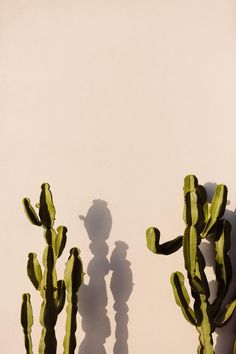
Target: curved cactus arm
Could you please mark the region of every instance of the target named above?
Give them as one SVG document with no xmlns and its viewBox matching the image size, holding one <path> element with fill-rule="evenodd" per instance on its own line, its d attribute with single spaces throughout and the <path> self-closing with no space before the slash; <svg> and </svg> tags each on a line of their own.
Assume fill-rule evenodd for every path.
<svg viewBox="0 0 236 354">
<path fill-rule="evenodd" d="M 40 195 L 39 214 L 42 223 L 46 229 L 49 229 L 53 227 L 56 213 L 55 208 L 53 202 L 52 194 L 50 190 L 50 186 L 48 183 L 44 183 L 41 187 L 42 190 Z"/>
<path fill-rule="evenodd" d="M 146 238 L 147 248 L 151 251 L 156 254 L 160 254 L 167 255 L 171 254 L 179 250 L 180 247 L 182 246 L 183 236 L 179 236 L 176 238 L 170 241 L 160 244 L 160 232 L 157 228 L 153 227 L 149 227 L 146 232 Z"/>
<path fill-rule="evenodd" d="M 27 270 L 28 277 L 29 277 L 32 283 L 37 290 L 40 290 L 40 286 L 42 279 L 42 272 L 41 267 L 37 259 L 37 254 L 35 253 L 29 253 L 28 257 Z"/>
<path fill-rule="evenodd" d="M 83 279 L 83 270 L 82 263 L 81 259 L 79 255 L 80 252 L 78 248 L 72 248 L 70 252 L 70 256 L 68 260 L 66 265 L 64 277 L 67 294 L 67 304 L 66 311 L 67 315 L 66 322 L 66 332 L 63 343 L 64 349 L 63 354 L 73 354 L 76 346 L 76 340 L 75 333 L 77 325 L 76 320 L 78 297 L 77 293 L 78 293 L 79 288 L 82 283 Z"/>
<path fill-rule="evenodd" d="M 65 284 L 64 280 L 59 280 L 57 283 L 58 293 L 57 306 L 57 310 L 58 314 L 61 312 L 64 307 L 65 302 L 66 292 Z"/>
<path fill-rule="evenodd" d="M 208 220 L 207 221 L 204 229 L 201 236 L 204 238 L 208 236 L 212 231 L 216 225 L 217 221 L 223 216 L 225 210 L 227 199 L 227 188 L 225 185 L 221 184 L 217 185 L 209 210 Z"/>
<path fill-rule="evenodd" d="M 215 319 L 215 323 L 216 327 L 220 327 L 224 325 L 227 321 L 228 322 L 232 315 L 236 307 L 236 299 L 234 300 L 224 308 L 223 312 L 218 315 Z"/>
<path fill-rule="evenodd" d="M 187 226 L 185 230 L 183 240 L 183 249 L 185 265 L 186 270 L 187 270 L 192 278 L 195 276 L 196 264 L 197 256 L 198 236 L 196 228 L 193 226 Z"/>
<path fill-rule="evenodd" d="M 28 354 L 33 354 L 32 341 L 31 334 L 31 330 L 33 323 L 33 313 L 30 299 L 30 295 L 29 293 L 25 293 L 22 297 L 21 316 L 21 323 L 23 328 L 24 336 L 24 340 L 26 352 Z"/>
<path fill-rule="evenodd" d="M 214 314 L 220 309 L 222 302 L 228 290 L 232 277 L 232 271 L 231 262 L 227 252 L 230 250 L 231 243 L 230 240 L 231 226 L 230 222 L 226 220 L 221 220 L 217 226 L 215 244 L 215 261 L 216 259 L 215 270 L 216 278 L 218 282 L 218 289 L 216 298 L 211 306 Z"/>
<path fill-rule="evenodd" d="M 41 226 L 42 224 L 36 212 L 32 206 L 29 198 L 23 198 L 22 202 L 23 204 L 25 213 L 28 218 L 32 224 L 37 226 Z"/>
<path fill-rule="evenodd" d="M 171 282 L 174 294 L 175 300 L 178 306 L 180 306 L 180 307 L 185 318 L 185 319 L 193 325 L 196 325 L 196 317 L 194 313 L 194 312 L 189 305 L 190 301 L 190 299 L 186 288 L 184 284 L 184 277 L 182 273 L 180 272 L 173 272 L 171 276 Z"/>
<path fill-rule="evenodd" d="M 65 247 L 67 238 L 66 234 L 67 232 L 67 228 L 64 226 L 59 226 L 57 229 L 57 234 L 55 242 L 55 246 L 56 256 L 58 258 L 60 257 Z"/>
</svg>

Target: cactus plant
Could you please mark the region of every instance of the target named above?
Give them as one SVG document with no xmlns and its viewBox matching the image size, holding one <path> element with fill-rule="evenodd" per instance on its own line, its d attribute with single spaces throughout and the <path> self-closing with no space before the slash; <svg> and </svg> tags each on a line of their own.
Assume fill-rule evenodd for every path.
<svg viewBox="0 0 236 354">
<path fill-rule="evenodd" d="M 31 252 L 28 256 L 27 273 L 33 285 L 40 293 L 42 300 L 40 315 L 40 323 L 42 327 L 41 336 L 38 350 L 39 354 L 56 354 L 57 350 L 57 341 L 55 331 L 55 327 L 59 313 L 61 312 L 67 299 L 66 313 L 67 313 L 65 330 L 66 330 L 63 344 L 64 348 L 63 354 L 73 354 L 76 346 L 75 331 L 76 331 L 77 295 L 79 288 L 83 280 L 83 270 L 81 258 L 79 257 L 80 250 L 75 247 L 71 249 L 69 258 L 66 264 L 63 280 L 57 280 L 56 265 L 57 260 L 61 255 L 65 247 L 67 236 L 67 228 L 64 226 L 59 226 L 55 231 L 54 224 L 56 211 L 54 205 L 49 183 L 44 183 L 41 188 L 40 201 L 36 206 L 39 208 L 39 215 L 37 214 L 28 198 L 23 199 L 24 210 L 28 218 L 32 224 L 43 228 L 43 232 L 46 243 L 42 260 L 44 268 L 42 272 L 36 253 Z M 25 341 L 26 354 L 33 354 L 31 334 L 31 330 L 33 323 L 33 313 L 30 298 L 30 294 L 26 293 L 22 295 L 21 318 L 21 322 L 23 329 Z"/>
<path fill-rule="evenodd" d="M 187 175 L 184 180 L 184 214 L 185 230 L 183 236 L 179 236 L 171 241 L 160 244 L 160 233 L 158 229 L 154 227 L 149 227 L 146 232 L 147 247 L 154 253 L 168 255 L 183 247 L 184 266 L 186 270 L 189 283 L 194 304 L 192 309 L 190 305 L 190 298 L 184 283 L 184 275 L 178 271 L 171 274 L 171 283 L 176 303 L 181 309 L 186 320 L 196 327 L 199 335 L 199 339 L 198 354 L 214 354 L 212 335 L 216 328 L 224 325 L 231 317 L 236 306 L 236 299 L 234 299 L 222 309 L 222 304 L 228 290 L 232 275 L 231 264 L 228 254 L 230 247 L 230 240 L 231 226 L 229 221 L 223 218 L 225 210 L 227 198 L 227 189 L 225 185 L 221 184 L 217 185 L 211 204 L 207 200 L 207 194 L 205 188 L 198 184 L 197 178 L 193 175 Z M 201 241 L 210 236 L 214 243 L 215 259 L 215 265 L 214 267 L 218 288 L 216 296 L 213 302 L 209 302 L 210 293 L 208 281 L 204 270 L 205 266 L 205 260 L 200 248 Z"/>
</svg>

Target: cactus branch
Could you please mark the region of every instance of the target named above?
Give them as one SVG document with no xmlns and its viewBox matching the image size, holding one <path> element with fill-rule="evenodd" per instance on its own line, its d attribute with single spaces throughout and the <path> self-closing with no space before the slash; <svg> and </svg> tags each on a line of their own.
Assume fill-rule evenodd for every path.
<svg viewBox="0 0 236 354">
<path fill-rule="evenodd" d="M 231 226 L 229 222 L 223 218 L 225 210 L 227 198 L 227 189 L 225 185 L 221 184 L 217 186 L 211 203 L 207 203 L 207 194 L 205 188 L 198 184 L 197 178 L 193 175 L 187 175 L 184 180 L 184 210 L 183 217 L 185 224 L 184 236 L 176 239 L 165 244 L 159 245 L 160 233 L 158 229 L 154 227 L 148 228 L 146 233 L 147 247 L 154 253 L 166 254 L 167 255 L 174 252 L 183 245 L 183 251 L 184 263 L 188 278 L 192 297 L 194 302 L 193 309 L 189 306 L 190 299 L 184 284 L 184 277 L 182 273 L 178 272 L 174 272 L 171 277 L 171 282 L 176 303 L 180 307 L 185 318 L 196 327 L 199 335 L 199 339 L 198 354 L 214 354 L 212 335 L 216 328 L 222 326 L 231 318 L 236 306 L 236 298 L 226 306 L 223 311 L 219 311 L 227 293 L 232 276 L 231 262 L 228 253 L 230 249 L 230 240 Z M 205 272 L 205 261 L 200 249 L 201 241 L 208 236 L 212 236 L 214 240 L 215 258 L 215 272 L 218 283 L 218 289 L 216 297 L 212 303 L 209 302 L 210 293 L 208 281 Z M 236 354 L 236 348 L 233 353 Z"/>
</svg>

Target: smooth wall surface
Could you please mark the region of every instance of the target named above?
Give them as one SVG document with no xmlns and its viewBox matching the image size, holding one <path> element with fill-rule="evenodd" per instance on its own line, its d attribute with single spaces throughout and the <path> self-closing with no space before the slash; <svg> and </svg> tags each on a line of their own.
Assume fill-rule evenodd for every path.
<svg viewBox="0 0 236 354">
<path fill-rule="evenodd" d="M 147 251 L 145 241 L 145 229 L 153 224 L 161 229 L 163 242 L 183 233 L 182 209 L 183 205 L 182 187 L 184 175 L 194 173 L 211 192 L 215 183 L 225 183 L 229 189 L 227 217 L 235 224 L 236 190 L 236 96 L 236 1 L 206 0 L 202 1 L 184 0 L 56 1 L 0 0 L 0 78 L 1 224 L 1 299 L 0 304 L 1 338 L 1 354 L 25 353 L 19 317 L 22 292 L 31 292 L 35 318 L 33 332 L 34 348 L 36 354 L 40 329 L 38 318 L 40 302 L 39 295 L 32 287 L 26 273 L 27 254 L 31 251 L 37 252 L 40 260 L 44 243 L 41 231 L 29 223 L 24 214 L 21 202 L 22 197 L 28 196 L 34 204 L 38 201 L 41 183 L 50 182 L 57 211 L 56 225 L 65 224 L 68 228 L 68 245 L 59 263 L 59 277 L 63 276 L 63 269 L 70 249 L 74 244 L 80 248 L 86 274 L 85 283 L 80 293 L 77 340 L 78 344 L 76 352 L 80 354 L 141 354 L 196 353 L 197 333 L 184 319 L 174 300 L 169 280 L 172 271 L 183 270 L 182 251 L 168 257 L 156 256 Z M 216 354 L 231 354 L 236 331 L 236 317 L 220 333 L 216 347 Z M 63 316 L 57 325 L 58 341 L 58 353 L 62 353 L 64 322 Z M 231 255 L 235 254 L 236 244 L 234 240 Z M 206 245 L 206 257 L 210 254 Z M 232 235 L 236 238 L 236 227 Z"/>
</svg>

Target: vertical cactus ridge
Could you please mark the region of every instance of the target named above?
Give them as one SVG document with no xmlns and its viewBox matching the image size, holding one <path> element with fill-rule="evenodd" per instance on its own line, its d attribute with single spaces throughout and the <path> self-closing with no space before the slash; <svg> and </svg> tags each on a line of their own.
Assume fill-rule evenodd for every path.
<svg viewBox="0 0 236 354">
<path fill-rule="evenodd" d="M 185 230 L 183 240 L 183 250 L 186 270 L 190 273 L 191 277 L 195 276 L 196 263 L 197 253 L 197 245 L 198 241 L 197 239 L 198 237 L 196 228 L 193 226 L 187 226 Z"/>
<path fill-rule="evenodd" d="M 58 314 L 63 310 L 65 302 L 66 294 L 66 289 L 64 280 L 59 280 L 57 283 L 58 296 L 57 301 L 57 312 Z"/>
<path fill-rule="evenodd" d="M 230 249 L 231 226 L 229 222 L 223 218 L 226 206 L 227 198 L 227 187 L 222 184 L 217 185 L 212 201 L 208 203 L 206 189 L 198 183 L 197 178 L 193 175 L 187 175 L 184 180 L 184 209 L 183 216 L 185 224 L 185 229 L 183 237 L 175 239 L 169 243 L 160 245 L 160 231 L 154 227 L 148 228 L 146 234 L 147 248 L 154 253 L 167 255 L 172 253 L 176 250 L 174 246 L 178 245 L 177 250 L 183 245 L 183 253 L 184 263 L 187 274 L 193 300 L 193 310 L 190 306 L 190 299 L 186 288 L 184 284 L 184 275 L 178 271 L 171 274 L 171 283 L 173 290 L 175 301 L 180 308 L 186 320 L 195 326 L 199 335 L 199 345 L 197 350 L 198 354 L 214 354 L 212 334 L 216 328 L 222 326 L 229 321 L 236 307 L 236 299 L 234 299 L 221 310 L 222 305 L 228 290 L 232 276 L 231 262 L 228 253 Z M 210 235 L 214 240 L 215 264 L 214 268 L 218 285 L 217 294 L 213 302 L 209 303 L 210 291 L 205 269 L 205 260 L 200 249 L 201 241 Z M 233 352 L 236 354 L 236 344 Z"/>
<path fill-rule="evenodd" d="M 227 199 L 227 188 L 225 185 L 221 184 L 217 185 L 213 198 L 211 205 L 210 204 L 208 219 L 206 223 L 205 227 L 202 233 L 203 238 L 209 235 L 213 230 L 216 225 L 217 221 L 224 215 Z"/>
<path fill-rule="evenodd" d="M 230 243 L 231 224 L 226 220 L 221 220 L 218 224 L 216 232 L 215 245 L 215 269 L 216 279 L 218 282 L 218 286 L 217 295 L 212 305 L 213 312 L 216 313 L 218 312 L 222 304 L 223 300 L 227 293 L 232 277 L 232 271 L 231 262 L 228 253 L 230 249 Z"/>
<path fill-rule="evenodd" d="M 70 252 L 70 256 L 68 260 L 66 265 L 64 277 L 67 294 L 67 304 L 66 311 L 67 315 L 66 320 L 66 332 L 63 343 L 64 349 L 63 354 L 73 354 L 76 347 L 76 340 L 75 333 L 77 326 L 76 320 L 77 308 L 78 297 L 77 295 L 79 288 L 82 283 L 83 279 L 83 269 L 81 259 L 79 255 L 80 252 L 78 248 L 72 248 Z"/>
<path fill-rule="evenodd" d="M 39 215 L 42 223 L 46 229 L 49 229 L 53 227 L 56 213 L 55 208 L 53 202 L 52 194 L 50 190 L 50 187 L 48 183 L 44 183 L 41 187 L 42 191 L 41 190 L 39 209 Z"/>
<path fill-rule="evenodd" d="M 66 296 L 68 303 L 66 311 L 67 312 L 66 333 L 64 343 L 64 352 L 70 354 L 74 354 L 74 350 L 76 345 L 75 334 L 76 329 L 77 297 L 77 293 L 83 279 L 83 269 L 78 247 L 72 248 L 70 252 L 70 256 L 65 269 L 65 280 L 57 280 L 56 265 L 57 260 L 61 255 L 65 247 L 67 238 L 67 228 L 64 226 L 58 226 L 56 230 L 53 228 L 55 219 L 56 211 L 54 206 L 52 194 L 48 182 L 41 185 L 40 203 L 36 204 L 39 209 L 39 217 L 31 204 L 29 198 L 24 198 L 23 203 L 24 209 L 27 217 L 33 225 L 39 226 L 43 226 L 43 234 L 46 244 L 43 254 L 43 272 L 38 261 L 36 253 L 30 252 L 28 256 L 27 269 L 27 274 L 33 285 L 39 291 L 42 298 L 39 321 L 42 327 L 40 341 L 38 350 L 39 354 L 57 354 L 57 342 L 55 328 L 58 316 L 64 307 Z M 27 354 L 33 354 L 32 347 L 32 342 L 30 334 L 33 321 L 32 308 L 30 302 L 30 294 L 24 294 L 21 311 L 21 322 L 25 336 L 25 346 Z"/>
<path fill-rule="evenodd" d="M 149 227 L 146 231 L 146 238 L 147 248 L 151 251 L 156 254 L 160 254 L 167 255 L 171 254 L 177 251 L 181 248 L 182 244 L 183 236 L 179 236 L 172 240 L 164 243 L 160 245 L 160 232 L 157 228 L 153 227 Z"/>
<path fill-rule="evenodd" d="M 183 188 L 184 192 L 184 195 L 186 195 L 186 193 L 190 192 L 195 191 L 198 186 L 198 180 L 196 176 L 192 175 L 187 175 L 184 179 L 184 184 Z"/>
<path fill-rule="evenodd" d="M 66 233 L 67 235 L 67 228 L 64 226 L 59 226 L 57 229 L 57 234 L 55 242 L 55 248 L 56 256 L 58 259 L 61 255 L 65 247 L 67 238 Z"/>
<path fill-rule="evenodd" d="M 33 354 L 32 340 L 31 337 L 31 331 L 33 323 L 33 313 L 30 299 L 30 295 L 29 293 L 25 293 L 22 297 L 21 316 L 21 323 L 23 328 L 24 336 L 24 340 L 26 352 L 28 354 Z"/>
<path fill-rule="evenodd" d="M 41 289 L 41 294 L 43 301 L 41 306 L 40 317 L 40 323 L 43 328 L 42 329 L 40 342 L 39 349 L 39 354 L 56 354 L 56 337 L 54 328 L 56 324 L 57 318 L 57 307 L 56 303 L 57 299 L 57 279 L 55 267 L 55 258 L 53 248 L 50 244 L 45 249 L 43 256 L 44 273 L 43 273 Z"/>
</svg>

